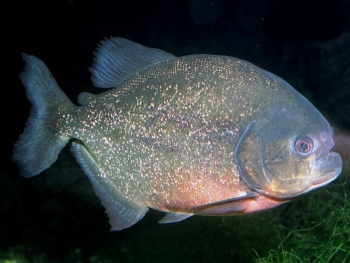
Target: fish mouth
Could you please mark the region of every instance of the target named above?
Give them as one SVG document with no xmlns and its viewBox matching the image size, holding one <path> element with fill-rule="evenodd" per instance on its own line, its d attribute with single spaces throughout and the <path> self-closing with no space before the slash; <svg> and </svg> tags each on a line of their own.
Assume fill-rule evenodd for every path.
<svg viewBox="0 0 350 263">
<path fill-rule="evenodd" d="M 318 159 L 318 160 L 313 166 L 311 170 L 310 177 L 315 179 L 312 182 L 312 186 L 306 191 L 311 191 L 312 189 L 321 187 L 331 182 L 337 178 L 340 174 L 342 170 L 342 161 L 341 157 L 338 153 L 334 152 L 329 152 L 329 153 Z"/>
<path fill-rule="evenodd" d="M 301 184 L 296 184 L 295 189 L 288 189 L 288 193 L 280 193 L 276 194 L 275 189 L 273 189 L 277 187 L 272 184 L 267 187 L 267 191 L 263 191 L 265 195 L 273 197 L 280 199 L 286 199 L 302 195 L 309 192 L 313 190 L 324 186 L 330 183 L 336 179 L 340 174 L 342 170 L 342 160 L 339 154 L 335 152 L 330 152 L 314 164 L 308 177 L 305 177 L 305 179 L 299 182 Z"/>
</svg>

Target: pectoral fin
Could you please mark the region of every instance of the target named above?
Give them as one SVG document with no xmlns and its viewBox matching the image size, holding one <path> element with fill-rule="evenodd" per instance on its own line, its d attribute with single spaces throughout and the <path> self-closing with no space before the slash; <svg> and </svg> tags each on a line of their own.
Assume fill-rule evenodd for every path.
<svg viewBox="0 0 350 263">
<path fill-rule="evenodd" d="M 190 211 L 191 212 L 197 215 L 212 216 L 216 216 L 229 215 L 243 213 L 249 206 L 251 201 L 252 201 L 257 197 L 260 195 L 258 193 L 250 192 L 251 193 L 247 193 L 247 195 L 235 198 L 225 200 L 217 202 L 207 204 L 191 208 Z"/>
</svg>

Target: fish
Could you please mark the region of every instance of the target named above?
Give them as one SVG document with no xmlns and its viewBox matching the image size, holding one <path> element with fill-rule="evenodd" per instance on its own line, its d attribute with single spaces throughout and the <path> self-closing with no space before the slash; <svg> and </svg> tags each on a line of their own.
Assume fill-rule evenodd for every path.
<svg viewBox="0 0 350 263">
<path fill-rule="evenodd" d="M 165 51 L 148 47 L 120 37 L 110 37 L 101 41 L 95 52 L 94 60 L 90 69 L 94 86 L 109 89 L 99 94 L 83 92 L 78 96 L 78 105 L 73 104 L 61 89 L 44 63 L 33 55 L 21 54 L 26 63 L 20 77 L 32 106 L 25 128 L 14 146 L 12 159 L 17 165 L 22 176 L 30 178 L 49 168 L 57 159 L 61 150 L 69 143 L 71 152 L 89 180 L 106 211 L 112 231 L 118 231 L 134 225 L 151 209 L 166 212 L 160 223 L 179 222 L 194 215 L 213 216 L 228 216 L 261 212 L 284 204 L 296 197 L 328 184 L 338 177 L 342 169 L 342 159 L 338 153 L 331 151 L 334 146 L 333 131 L 328 122 L 312 104 L 283 79 L 246 61 L 229 56 L 200 54 L 177 57 Z"/>
</svg>

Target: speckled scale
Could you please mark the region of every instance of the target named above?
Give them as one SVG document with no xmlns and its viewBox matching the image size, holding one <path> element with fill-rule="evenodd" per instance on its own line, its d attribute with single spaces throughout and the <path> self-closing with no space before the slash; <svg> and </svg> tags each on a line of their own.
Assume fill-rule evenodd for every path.
<svg viewBox="0 0 350 263">
<path fill-rule="evenodd" d="M 341 160 L 338 154 L 329 151 L 334 146 L 331 127 L 321 114 L 303 97 L 282 79 L 245 61 L 230 57 L 209 55 L 192 55 L 178 58 L 164 51 L 148 48 L 122 38 L 111 38 L 101 42 L 91 69 L 94 85 L 103 88 L 114 88 L 98 95 L 83 93 L 79 95 L 78 101 L 82 106 L 74 106 L 62 92 L 44 64 L 35 57 L 24 55 L 27 65 L 21 78 L 27 89 L 27 93 L 36 110 L 32 111 L 26 129 L 15 146 L 13 159 L 17 162 L 23 175 L 29 177 L 37 174 L 49 167 L 57 158 L 59 152 L 70 139 L 74 139 L 71 150 L 92 184 L 108 213 L 112 230 L 120 230 L 132 225 L 141 219 L 150 207 L 168 213 L 160 222 L 165 223 L 180 221 L 194 214 L 207 215 L 227 215 L 262 211 L 286 202 L 292 197 L 326 184 L 335 179 L 341 170 Z M 315 146 L 307 156 L 298 155 L 294 147 L 295 139 L 309 137 Z"/>
</svg>

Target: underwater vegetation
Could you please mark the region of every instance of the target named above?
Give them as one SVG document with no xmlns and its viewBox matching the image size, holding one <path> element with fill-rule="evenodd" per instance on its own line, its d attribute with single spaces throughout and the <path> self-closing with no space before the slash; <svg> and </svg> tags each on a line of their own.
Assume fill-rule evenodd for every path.
<svg viewBox="0 0 350 263">
<path fill-rule="evenodd" d="M 342 184 L 335 184 L 326 189 L 323 196 L 318 196 L 318 194 L 314 195 L 315 202 L 311 202 L 314 207 L 312 207 L 318 218 L 314 221 L 310 221 L 309 215 L 297 215 L 299 211 L 295 210 L 291 215 L 290 220 L 296 220 L 295 225 L 291 231 L 287 233 L 279 233 L 279 237 L 281 241 L 277 248 L 269 250 L 268 255 L 261 258 L 258 253 L 256 262 L 260 263 L 277 262 L 329 262 L 345 263 L 350 261 L 350 220 L 349 181 L 345 180 Z M 317 201 L 318 197 L 327 200 L 327 202 L 321 201 Z M 300 217 L 300 222 L 297 221 Z"/>
</svg>

